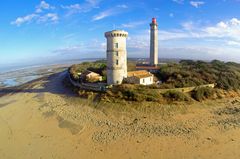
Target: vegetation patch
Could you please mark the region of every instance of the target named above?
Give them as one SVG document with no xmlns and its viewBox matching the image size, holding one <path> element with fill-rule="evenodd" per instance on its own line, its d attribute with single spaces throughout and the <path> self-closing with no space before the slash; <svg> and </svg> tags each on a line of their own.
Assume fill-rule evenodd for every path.
<svg viewBox="0 0 240 159">
<path fill-rule="evenodd" d="M 102 77 L 103 75 L 103 80 L 106 80 L 106 61 L 102 60 L 98 60 L 100 61 L 90 62 L 84 62 L 80 64 L 77 64 L 73 65 L 69 68 L 69 72 L 73 80 L 78 81 L 79 79 L 79 73 L 81 73 L 87 70 L 95 72 L 101 75 Z"/>
<path fill-rule="evenodd" d="M 102 77 L 103 75 L 103 81 L 106 81 L 107 77 L 107 71 L 106 73 L 107 68 L 106 65 L 106 61 L 104 60 L 97 60 L 99 61 L 89 62 L 84 62 L 80 64 L 76 64 L 72 65 L 69 69 L 69 72 L 73 80 L 78 81 L 79 79 L 79 73 L 82 73 L 87 70 L 90 71 L 100 74 Z M 136 62 L 132 61 L 129 61 L 128 64 L 128 71 L 133 71 L 135 70 Z"/>
<path fill-rule="evenodd" d="M 214 93 L 214 89 L 209 87 L 201 87 L 199 88 L 198 88 L 193 91 L 192 92 L 191 94 L 192 98 L 198 101 L 202 101 L 206 99 L 208 99 L 212 97 L 213 97 Z"/>
<path fill-rule="evenodd" d="M 161 88 L 177 88 L 197 86 L 207 84 L 214 83 L 216 84 L 216 88 L 218 88 L 226 90 L 235 90 L 240 89 L 240 64 L 232 62 L 223 63 L 222 61 L 214 60 L 211 62 L 198 61 L 188 60 L 183 60 L 178 63 L 173 63 L 167 64 L 161 67 L 159 71 L 156 75 L 162 82 Z"/>
<path fill-rule="evenodd" d="M 231 62 L 225 63 L 221 61 L 215 60 L 211 62 L 198 61 L 188 60 L 183 60 L 178 63 L 169 63 L 165 65 L 161 65 L 158 72 L 154 73 L 156 80 L 161 81 L 160 84 L 155 84 L 147 86 L 139 85 L 127 84 L 117 85 L 110 88 L 105 92 L 95 92 L 83 90 L 73 87 L 73 90 L 78 93 L 79 96 L 85 98 L 90 99 L 94 101 L 100 101 L 116 103 L 122 102 L 122 103 L 130 101 L 135 102 L 155 102 L 160 103 L 173 102 L 177 101 L 178 102 L 192 101 L 192 99 L 200 102 L 207 99 L 212 99 L 219 98 L 228 97 L 229 92 L 235 92 L 240 89 L 240 64 L 235 63 Z M 106 61 L 100 60 L 101 61 L 89 62 L 84 62 L 80 64 L 71 66 L 69 69 L 70 76 L 76 81 L 80 80 L 79 79 L 79 74 L 87 70 L 95 72 L 99 74 L 103 77 L 105 83 L 107 79 L 106 72 Z M 190 93 L 184 93 L 180 91 L 174 89 L 177 88 L 183 88 L 186 87 L 197 87 L 197 88 Z M 128 71 L 135 71 L 136 61 L 128 61 Z M 213 83 L 216 85 L 216 89 L 208 87 L 198 87 L 199 86 Z M 164 89 L 173 89 L 168 91 L 161 91 Z M 232 93 L 233 96 L 238 93 Z"/>
<path fill-rule="evenodd" d="M 216 111 L 216 114 L 221 115 L 239 115 L 240 113 L 240 107 L 239 106 L 235 106 L 233 107 L 227 107 Z"/>
<path fill-rule="evenodd" d="M 154 89 L 148 88 L 144 86 L 140 85 L 124 84 L 120 85 L 117 85 L 115 86 L 111 89 L 107 91 L 107 96 L 110 97 L 115 97 L 129 101 L 139 101 L 137 102 L 146 101 L 158 102 L 162 101 L 162 96 L 158 89 Z"/>
<path fill-rule="evenodd" d="M 186 94 L 178 91 L 171 90 L 169 91 L 168 91 L 164 93 L 163 92 L 163 97 L 164 97 L 171 101 L 190 101 L 190 99 L 187 95 L 186 97 Z"/>
</svg>

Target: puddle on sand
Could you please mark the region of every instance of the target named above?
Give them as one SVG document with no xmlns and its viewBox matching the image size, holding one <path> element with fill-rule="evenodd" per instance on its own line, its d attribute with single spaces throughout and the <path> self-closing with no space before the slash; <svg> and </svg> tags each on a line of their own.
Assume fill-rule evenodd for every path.
<svg viewBox="0 0 240 159">
<path fill-rule="evenodd" d="M 73 134 L 71 135 L 75 135 L 79 133 L 83 128 L 82 126 L 76 124 L 66 120 L 61 117 L 57 117 L 58 121 L 59 121 L 59 125 L 57 125 L 61 128 L 66 128 Z"/>
<path fill-rule="evenodd" d="M 55 111 L 51 110 L 51 111 L 44 112 L 43 115 L 46 119 L 47 118 L 51 117 L 55 115 Z"/>
</svg>

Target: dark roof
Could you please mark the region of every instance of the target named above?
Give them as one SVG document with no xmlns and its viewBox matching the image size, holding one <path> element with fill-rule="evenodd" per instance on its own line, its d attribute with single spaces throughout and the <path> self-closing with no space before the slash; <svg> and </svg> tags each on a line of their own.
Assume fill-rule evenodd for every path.
<svg viewBox="0 0 240 159">
<path fill-rule="evenodd" d="M 137 67 L 136 65 L 136 69 L 150 70 L 159 70 L 160 67 L 155 66 L 151 66 L 141 65 L 143 66 L 138 65 Z"/>
</svg>

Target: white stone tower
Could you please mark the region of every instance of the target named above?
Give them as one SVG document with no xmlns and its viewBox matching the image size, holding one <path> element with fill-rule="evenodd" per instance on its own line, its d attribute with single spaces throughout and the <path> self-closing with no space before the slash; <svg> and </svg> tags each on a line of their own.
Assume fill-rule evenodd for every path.
<svg viewBox="0 0 240 159">
<path fill-rule="evenodd" d="M 107 32 L 106 31 L 105 36 L 107 39 L 107 84 L 110 85 L 121 84 L 123 80 L 123 79 L 127 77 L 127 58 L 126 43 L 126 39 L 128 35 L 128 33 L 124 31 L 120 30 L 112 30 L 114 31 Z"/>
<path fill-rule="evenodd" d="M 152 23 L 150 25 L 151 29 L 150 36 L 150 65 L 152 65 L 153 66 L 158 64 L 158 25 L 156 19 L 157 18 L 152 18 Z"/>
</svg>

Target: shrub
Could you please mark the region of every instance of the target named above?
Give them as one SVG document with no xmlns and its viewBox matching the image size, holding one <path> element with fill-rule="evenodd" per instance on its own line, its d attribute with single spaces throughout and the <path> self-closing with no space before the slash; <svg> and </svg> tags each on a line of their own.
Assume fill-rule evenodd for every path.
<svg viewBox="0 0 240 159">
<path fill-rule="evenodd" d="M 171 91 L 168 91 L 164 93 L 163 92 L 163 97 L 164 97 L 172 101 L 189 101 L 190 100 L 189 97 L 187 97 L 184 93 L 177 91 L 169 90 Z"/>
<path fill-rule="evenodd" d="M 240 89 L 240 64 L 235 63 L 231 62 L 225 63 L 221 61 L 215 60 L 211 62 L 197 61 L 187 60 L 183 60 L 178 64 L 169 64 L 162 66 L 161 67 L 158 73 L 155 74 L 157 78 L 163 82 L 163 84 L 168 84 L 169 86 L 173 85 L 173 88 L 184 87 L 198 86 L 200 85 L 212 83 L 217 83 L 216 87 L 221 89 L 228 90 L 236 90 Z M 163 86 L 160 88 L 164 88 Z"/>
<path fill-rule="evenodd" d="M 191 97 L 198 101 L 203 101 L 201 100 L 207 99 L 213 97 L 214 93 L 213 89 L 209 87 L 201 87 L 196 89 L 192 92 L 191 96 L 193 96 Z"/>
<path fill-rule="evenodd" d="M 98 73 L 103 76 L 106 76 L 106 62 L 104 61 L 97 61 L 93 62 L 84 62 L 80 64 L 76 64 L 72 65 L 69 69 L 69 72 L 72 78 L 76 81 L 80 80 L 79 79 L 79 73 L 81 73 L 87 70 L 92 71 Z M 106 79 L 105 77 L 104 79 Z"/>
<path fill-rule="evenodd" d="M 113 86 L 113 88 L 108 91 L 108 96 L 116 97 L 117 94 L 117 97 L 130 101 L 136 101 L 140 102 L 145 101 L 152 101 L 157 102 L 161 101 L 162 97 L 158 89 L 155 89 L 150 86 L 137 85 L 129 84 L 124 84 L 120 85 Z"/>
</svg>

